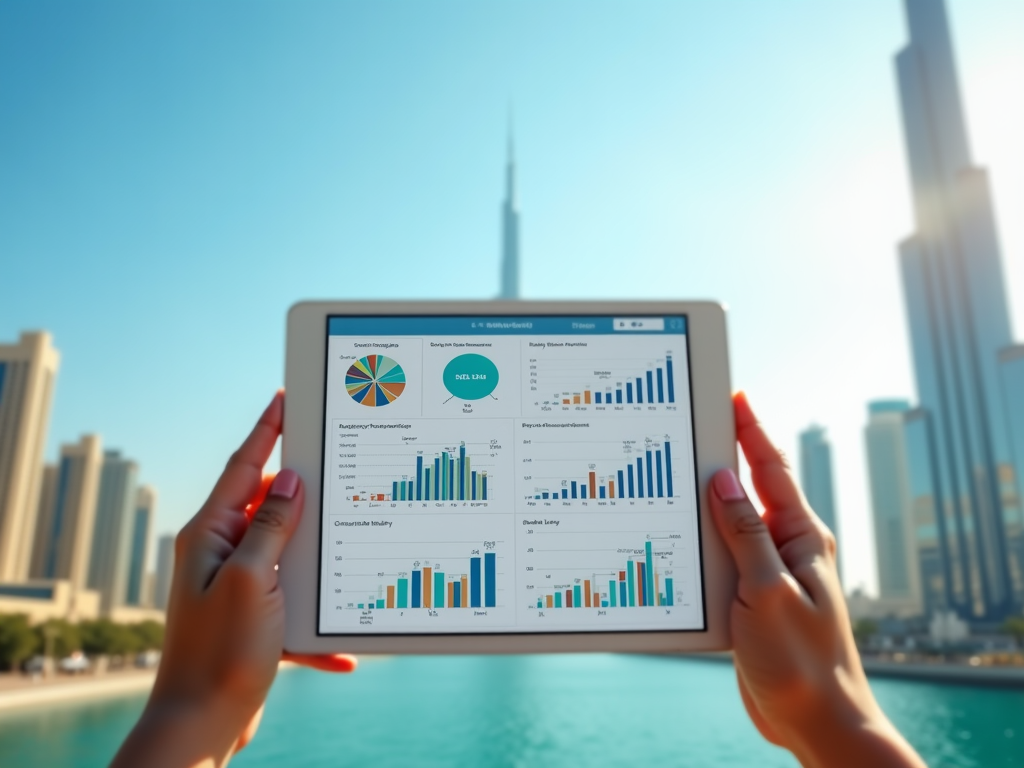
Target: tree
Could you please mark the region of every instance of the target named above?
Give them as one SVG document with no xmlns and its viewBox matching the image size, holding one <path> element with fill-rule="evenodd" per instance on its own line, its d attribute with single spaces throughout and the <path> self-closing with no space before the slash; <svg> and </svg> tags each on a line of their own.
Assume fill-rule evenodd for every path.
<svg viewBox="0 0 1024 768">
<path fill-rule="evenodd" d="M 95 620 L 82 621 L 79 626 L 82 650 L 91 655 L 122 655 L 135 652 L 139 650 L 137 639 L 128 627 L 124 625 L 117 624 L 106 618 Z"/>
<path fill-rule="evenodd" d="M 74 625 L 63 619 L 51 619 L 36 626 L 35 631 L 39 639 L 39 647 L 44 655 L 59 659 L 68 656 L 72 653 L 81 649 L 81 639 L 78 626 Z"/>
<path fill-rule="evenodd" d="M 22 662 L 37 652 L 39 645 L 39 638 L 30 625 L 27 616 L 20 614 L 0 615 L 0 667 L 17 671 Z"/>
<path fill-rule="evenodd" d="M 863 645 L 873 636 L 878 632 L 879 628 L 877 622 L 871 619 L 861 619 L 856 621 L 853 627 L 853 633 L 858 645 Z"/>
<path fill-rule="evenodd" d="M 1014 616 L 1009 618 L 1003 623 L 1002 628 L 1003 632 L 1012 636 L 1018 645 L 1024 644 L 1024 617 L 1018 616 Z"/>
<path fill-rule="evenodd" d="M 164 636 L 164 626 L 156 621 L 148 620 L 137 624 L 131 625 L 130 629 L 135 638 L 139 651 L 158 650 L 162 648 Z"/>
</svg>

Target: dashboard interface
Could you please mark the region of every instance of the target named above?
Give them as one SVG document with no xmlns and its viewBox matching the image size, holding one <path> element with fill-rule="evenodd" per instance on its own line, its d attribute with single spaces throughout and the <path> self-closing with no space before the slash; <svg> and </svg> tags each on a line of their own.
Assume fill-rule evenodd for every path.
<svg viewBox="0 0 1024 768">
<path fill-rule="evenodd" d="M 318 634 L 355 635 L 667 631 L 705 630 L 687 316 L 430 316 L 348 317 L 328 317 Z"/>
</svg>

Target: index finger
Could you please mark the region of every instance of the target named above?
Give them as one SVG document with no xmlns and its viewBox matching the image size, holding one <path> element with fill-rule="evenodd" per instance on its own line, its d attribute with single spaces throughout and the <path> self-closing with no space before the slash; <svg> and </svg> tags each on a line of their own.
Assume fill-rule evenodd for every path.
<svg viewBox="0 0 1024 768">
<path fill-rule="evenodd" d="M 752 480 L 757 494 L 765 509 L 765 519 L 776 543 L 780 547 L 791 539 L 815 528 L 817 524 L 816 516 L 811 512 L 784 456 L 772 442 L 754 413 L 745 394 L 741 391 L 733 397 L 737 437 L 751 471 Z"/>
<path fill-rule="evenodd" d="M 210 495 L 208 506 L 216 508 L 227 507 L 242 512 L 259 492 L 263 478 L 263 469 L 272 452 L 281 433 L 283 418 L 284 390 L 279 390 L 241 446 L 233 453 Z"/>
</svg>

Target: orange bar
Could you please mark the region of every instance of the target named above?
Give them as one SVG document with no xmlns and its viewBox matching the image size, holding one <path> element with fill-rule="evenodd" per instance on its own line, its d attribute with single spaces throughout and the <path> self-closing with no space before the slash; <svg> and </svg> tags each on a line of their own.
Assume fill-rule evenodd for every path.
<svg viewBox="0 0 1024 768">
<path fill-rule="evenodd" d="M 358 495 L 354 495 L 352 498 L 353 501 L 359 501 L 360 499 L 360 497 Z"/>
<path fill-rule="evenodd" d="M 626 572 L 624 571 L 620 571 L 619 574 L 619 581 L 625 581 L 626 579 Z"/>
<path fill-rule="evenodd" d="M 591 391 L 589 390 L 585 390 L 584 393 L 584 400 L 585 404 L 591 404 Z"/>
<path fill-rule="evenodd" d="M 461 579 L 461 604 L 463 608 L 469 607 L 468 576 L 463 575 Z"/>
<path fill-rule="evenodd" d="M 615 484 L 614 480 L 609 480 L 609 498 L 615 498 Z"/>
<path fill-rule="evenodd" d="M 596 473 L 592 471 L 589 474 L 589 499 L 597 499 L 596 482 Z"/>
<path fill-rule="evenodd" d="M 569 588 L 566 592 L 566 596 L 565 607 L 572 608 L 573 606 L 573 590 Z"/>
<path fill-rule="evenodd" d="M 578 394 L 573 396 L 573 403 L 576 404 L 580 404 L 581 400 L 580 399 L 580 394 L 579 396 Z"/>
<path fill-rule="evenodd" d="M 584 603 L 585 607 L 591 607 L 591 584 L 590 580 L 584 580 Z"/>
<path fill-rule="evenodd" d="M 563 400 L 563 404 L 567 404 L 566 405 L 570 404 L 570 399 L 566 398 L 564 399 Z"/>
<path fill-rule="evenodd" d="M 553 608 L 553 596 L 551 595 L 547 595 L 546 598 L 546 607 L 550 609 L 551 608 Z"/>
<path fill-rule="evenodd" d="M 454 603 L 454 581 L 450 581 L 447 585 L 447 607 L 453 607 Z"/>
<path fill-rule="evenodd" d="M 432 567 L 423 567 L 423 607 L 428 609 L 433 607 L 432 592 L 432 585 L 433 581 L 432 576 Z"/>
<path fill-rule="evenodd" d="M 386 607 L 390 609 L 395 607 L 395 588 L 392 584 L 387 587 Z"/>
</svg>

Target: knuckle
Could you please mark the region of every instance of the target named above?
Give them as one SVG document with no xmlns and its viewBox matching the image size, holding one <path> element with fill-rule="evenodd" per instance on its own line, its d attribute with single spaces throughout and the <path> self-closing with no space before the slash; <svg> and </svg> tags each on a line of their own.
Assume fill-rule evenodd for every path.
<svg viewBox="0 0 1024 768">
<path fill-rule="evenodd" d="M 289 521 L 289 515 L 287 509 L 281 506 L 271 503 L 265 503 L 255 513 L 250 523 L 250 527 L 254 527 L 270 531 L 278 531 L 286 527 Z"/>
<path fill-rule="evenodd" d="M 252 569 L 241 563 L 234 562 L 229 560 L 222 567 L 219 574 L 219 580 L 223 582 L 229 592 L 237 594 L 248 594 L 259 590 L 260 581 L 258 576 Z"/>
<path fill-rule="evenodd" d="M 767 528 L 764 522 L 758 514 L 752 509 L 747 509 L 741 511 L 733 517 L 730 523 L 731 528 L 734 534 L 740 537 L 751 536 L 761 536 L 767 533 Z"/>
</svg>

